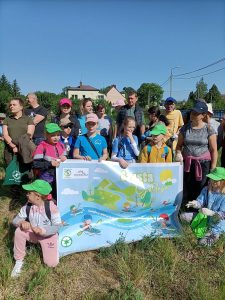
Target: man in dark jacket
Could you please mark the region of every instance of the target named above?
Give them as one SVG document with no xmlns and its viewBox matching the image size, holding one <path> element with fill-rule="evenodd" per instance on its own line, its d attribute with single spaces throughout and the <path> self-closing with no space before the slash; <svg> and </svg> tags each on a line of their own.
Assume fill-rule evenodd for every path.
<svg viewBox="0 0 225 300">
<path fill-rule="evenodd" d="M 144 134 L 145 130 L 144 112 L 143 111 L 137 104 L 138 99 L 137 94 L 135 91 L 128 93 L 128 104 L 127 104 L 120 109 L 117 116 L 116 123 L 117 133 L 116 131 L 115 135 L 119 136 L 122 129 L 122 124 L 124 120 L 127 116 L 131 116 L 135 118 L 136 123 L 136 127 L 134 132 L 133 134 L 137 136 L 140 144 L 141 138 L 141 136 Z"/>
</svg>

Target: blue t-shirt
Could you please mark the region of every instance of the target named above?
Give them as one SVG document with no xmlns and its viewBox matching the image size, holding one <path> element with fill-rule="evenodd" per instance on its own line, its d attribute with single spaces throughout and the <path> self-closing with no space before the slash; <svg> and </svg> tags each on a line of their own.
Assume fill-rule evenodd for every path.
<svg viewBox="0 0 225 300">
<path fill-rule="evenodd" d="M 116 153 L 117 157 L 122 158 L 125 160 L 132 160 L 137 158 L 133 151 L 132 147 L 131 146 L 131 142 L 129 138 L 127 137 L 118 137 L 114 139 L 112 147 L 112 152 L 115 153 Z M 133 135 L 133 137 L 137 145 L 138 145 L 138 139 L 136 135 Z"/>
<path fill-rule="evenodd" d="M 82 115 L 78 117 L 78 120 L 80 124 L 81 135 L 86 134 L 87 133 L 87 129 L 85 125 L 86 117 L 86 115 Z"/>
<path fill-rule="evenodd" d="M 90 144 L 87 139 L 84 135 L 81 135 L 80 137 L 79 135 L 75 143 L 75 149 L 79 149 L 81 157 L 82 156 L 89 156 L 94 160 L 98 160 L 98 156 L 97 155 Z M 103 155 L 103 149 L 105 149 L 107 148 L 107 144 L 105 138 L 98 134 L 97 133 L 94 137 L 90 137 L 90 139 L 94 145 L 100 157 Z"/>
</svg>

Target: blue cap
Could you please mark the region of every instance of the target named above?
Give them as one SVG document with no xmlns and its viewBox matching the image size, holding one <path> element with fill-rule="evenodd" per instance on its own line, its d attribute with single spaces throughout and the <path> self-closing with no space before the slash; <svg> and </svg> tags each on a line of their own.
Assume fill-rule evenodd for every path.
<svg viewBox="0 0 225 300">
<path fill-rule="evenodd" d="M 196 112 L 199 113 L 206 113 L 208 112 L 208 108 L 206 103 L 201 101 L 196 101 L 195 105 L 194 106 L 191 110 Z"/>
<path fill-rule="evenodd" d="M 173 97 L 169 97 L 165 100 L 165 104 L 169 102 L 177 103 L 175 102 L 177 102 Z"/>
</svg>

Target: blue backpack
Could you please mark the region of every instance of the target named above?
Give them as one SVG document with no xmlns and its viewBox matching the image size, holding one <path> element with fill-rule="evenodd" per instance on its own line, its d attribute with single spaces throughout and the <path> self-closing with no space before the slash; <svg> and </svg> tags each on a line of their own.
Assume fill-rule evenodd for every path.
<svg viewBox="0 0 225 300">
<path fill-rule="evenodd" d="M 169 152 L 169 150 L 168 146 L 164 146 L 164 151 L 165 159 L 166 159 Z M 148 156 L 150 155 L 152 147 L 149 143 L 147 146 L 147 150 Z"/>
</svg>

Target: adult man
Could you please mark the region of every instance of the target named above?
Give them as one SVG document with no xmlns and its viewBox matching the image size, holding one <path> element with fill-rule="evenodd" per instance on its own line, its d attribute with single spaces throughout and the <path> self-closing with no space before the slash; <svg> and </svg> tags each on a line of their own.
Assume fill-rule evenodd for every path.
<svg viewBox="0 0 225 300">
<path fill-rule="evenodd" d="M 122 124 L 126 116 L 133 116 L 136 122 L 136 127 L 134 132 L 132 133 L 138 137 L 140 144 L 141 138 L 145 131 L 145 127 L 144 114 L 142 110 L 137 104 L 138 99 L 137 94 L 134 90 L 128 94 L 128 104 L 125 105 L 119 110 L 116 121 L 117 129 L 117 135 L 119 135 L 122 129 Z"/>
<path fill-rule="evenodd" d="M 176 101 L 173 97 L 168 97 L 166 100 L 164 105 L 166 110 L 165 111 L 165 115 L 169 121 L 170 123 L 167 128 L 168 128 L 168 143 L 172 150 L 174 151 L 176 148 L 179 131 L 180 129 L 184 124 L 181 112 L 180 111 L 175 109 L 175 105 Z"/>
<path fill-rule="evenodd" d="M 25 115 L 26 115 L 32 118 L 35 126 L 35 131 L 33 136 L 33 140 L 36 145 L 39 145 L 42 140 L 44 140 L 44 128 L 48 112 L 47 109 L 38 104 L 38 100 L 36 94 L 32 93 L 29 93 L 27 96 L 27 100 L 30 107 L 26 109 L 25 110 Z"/>
</svg>

